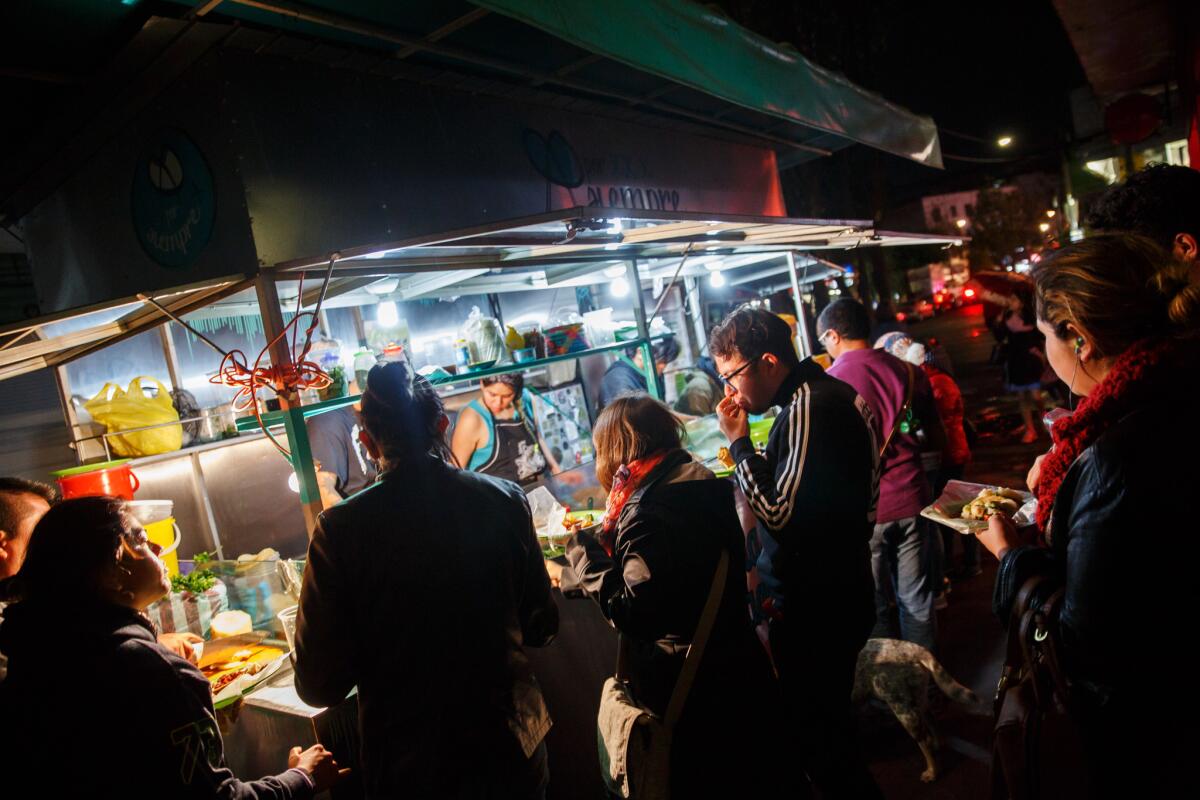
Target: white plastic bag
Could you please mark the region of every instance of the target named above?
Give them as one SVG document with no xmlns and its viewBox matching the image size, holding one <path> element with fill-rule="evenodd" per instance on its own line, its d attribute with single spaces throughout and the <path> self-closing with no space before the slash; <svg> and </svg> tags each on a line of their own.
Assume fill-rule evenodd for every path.
<svg viewBox="0 0 1200 800">
<path fill-rule="evenodd" d="M 564 531 L 563 522 L 568 510 L 558 502 L 547 488 L 543 486 L 539 486 L 527 495 L 531 510 L 534 527 L 539 537 L 546 538 L 553 536 L 562 536 Z"/>
</svg>

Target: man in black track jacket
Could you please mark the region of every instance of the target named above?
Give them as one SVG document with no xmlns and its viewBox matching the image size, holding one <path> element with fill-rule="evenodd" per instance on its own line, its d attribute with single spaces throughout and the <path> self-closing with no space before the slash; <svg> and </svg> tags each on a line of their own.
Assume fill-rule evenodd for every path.
<svg viewBox="0 0 1200 800">
<path fill-rule="evenodd" d="M 858 756 L 850 698 L 856 659 L 874 624 L 874 590 L 869 551 L 877 491 L 877 447 L 869 408 L 850 386 L 829 376 L 812 360 L 798 361 L 787 323 L 765 310 L 744 307 L 735 311 L 712 332 L 709 348 L 725 385 L 725 397 L 718 409 L 721 428 L 730 441 L 738 482 L 758 520 L 762 551 L 758 560 L 759 577 L 766 589 L 759 601 L 769 619 L 770 647 L 783 685 L 789 726 L 809 776 L 827 797 L 868 797 L 880 795 Z M 760 414 L 774 406 L 781 408 L 771 430 L 765 453 L 757 453 L 750 441 L 747 414 Z"/>
</svg>

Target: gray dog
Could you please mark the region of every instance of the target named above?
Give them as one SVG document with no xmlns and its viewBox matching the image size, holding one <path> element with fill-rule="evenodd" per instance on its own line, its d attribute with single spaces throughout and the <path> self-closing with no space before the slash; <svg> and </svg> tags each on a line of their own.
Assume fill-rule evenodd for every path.
<svg viewBox="0 0 1200 800">
<path fill-rule="evenodd" d="M 940 745 L 928 707 L 930 678 L 951 699 L 979 710 L 980 704 L 976 694 L 955 680 L 926 648 L 906 641 L 881 638 L 869 639 L 858 657 L 852 699 L 855 705 L 863 705 L 871 696 L 886 704 L 919 746 L 926 762 L 926 768 L 920 777 L 923 782 L 933 782 L 938 776 L 937 751 Z"/>
</svg>

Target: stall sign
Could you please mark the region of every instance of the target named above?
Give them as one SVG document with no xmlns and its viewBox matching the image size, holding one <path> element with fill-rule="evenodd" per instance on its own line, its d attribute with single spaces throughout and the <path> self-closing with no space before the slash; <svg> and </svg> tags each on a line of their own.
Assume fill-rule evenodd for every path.
<svg viewBox="0 0 1200 800">
<path fill-rule="evenodd" d="M 132 190 L 132 214 L 137 237 L 148 256 L 161 266 L 172 269 L 184 269 L 190 267 L 210 240 L 214 226 L 216 209 L 213 176 L 203 154 L 187 135 L 176 129 L 164 129 L 157 133 L 145 146 L 137 159 Z"/>
</svg>

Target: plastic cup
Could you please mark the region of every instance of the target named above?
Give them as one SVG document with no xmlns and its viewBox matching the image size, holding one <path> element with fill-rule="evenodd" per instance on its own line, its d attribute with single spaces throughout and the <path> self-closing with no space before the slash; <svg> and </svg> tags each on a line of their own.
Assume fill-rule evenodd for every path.
<svg viewBox="0 0 1200 800">
<path fill-rule="evenodd" d="M 295 645 L 295 637 L 296 623 L 299 605 L 294 605 L 280 611 L 277 615 L 283 629 L 289 651 L 294 653 Z"/>
</svg>

